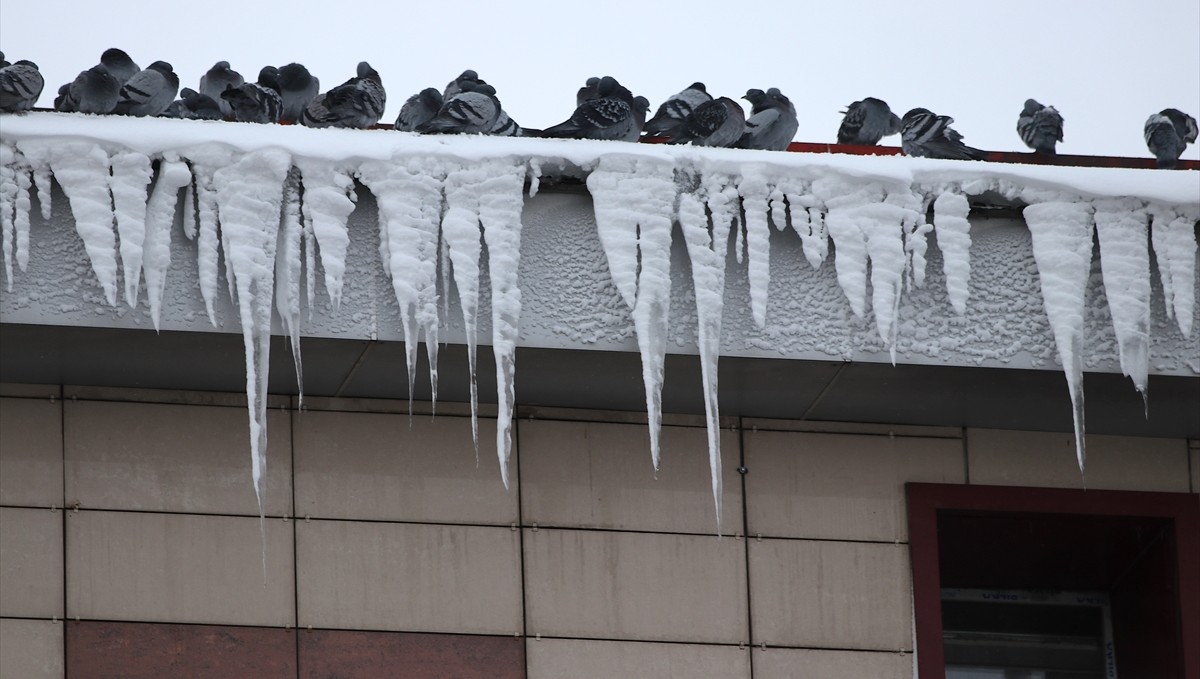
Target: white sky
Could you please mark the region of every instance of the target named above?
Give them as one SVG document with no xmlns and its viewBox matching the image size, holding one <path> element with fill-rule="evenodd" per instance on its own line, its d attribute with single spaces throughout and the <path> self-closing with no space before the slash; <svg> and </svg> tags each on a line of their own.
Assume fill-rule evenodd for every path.
<svg viewBox="0 0 1200 679">
<path fill-rule="evenodd" d="M 796 141 L 835 142 L 842 106 L 868 95 L 883 98 L 899 115 L 917 105 L 954 117 L 968 144 L 990 150 L 1026 150 L 1015 132 L 1016 117 L 1028 96 L 1057 107 L 1066 119 L 1061 153 L 1148 156 L 1141 133 L 1147 115 L 1172 106 L 1200 118 L 1200 4 L 1193 0 L 1115 1 L 1011 0 L 1001 3 L 864 1 L 655 2 L 622 0 L 590 1 L 342 3 L 209 0 L 190 4 L 141 0 L 0 2 L 0 47 L 10 61 L 26 58 L 38 63 L 47 82 L 40 104 L 50 106 L 58 86 L 97 62 L 103 49 L 121 46 L 143 67 L 160 58 L 173 64 L 183 86 L 196 87 L 201 74 L 222 58 L 252 80 L 263 64 L 305 63 L 327 89 L 352 76 L 357 61 L 368 60 L 381 74 L 389 97 L 384 122 L 393 122 L 406 97 L 424 87 L 441 87 L 465 68 L 472 68 L 496 87 L 507 112 L 526 127 L 545 127 L 566 119 L 573 108 L 575 90 L 591 75 L 612 75 L 656 106 L 667 96 L 700 79 L 712 94 L 739 97 L 749 88 L 779 87 L 795 104 L 801 121 Z M 1200 150 L 1192 144 L 1183 157 L 1200 159 Z"/>
</svg>

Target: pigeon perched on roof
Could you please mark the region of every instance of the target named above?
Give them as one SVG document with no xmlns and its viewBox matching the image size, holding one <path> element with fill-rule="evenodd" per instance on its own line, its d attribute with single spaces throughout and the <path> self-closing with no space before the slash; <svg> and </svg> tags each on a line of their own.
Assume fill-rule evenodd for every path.
<svg viewBox="0 0 1200 679">
<path fill-rule="evenodd" d="M 676 130 L 693 110 L 705 103 L 714 100 L 707 92 L 705 85 L 701 82 L 695 82 L 682 91 L 673 95 L 661 104 L 652 118 L 646 123 L 642 131 L 648 136 L 672 136 Z"/>
<path fill-rule="evenodd" d="M 357 76 L 313 99 L 306 108 L 301 120 L 302 124 L 311 127 L 336 127 L 366 129 L 378 123 L 386 107 L 386 95 L 379 73 L 364 61 L 358 64 Z"/>
<path fill-rule="evenodd" d="M 755 89 L 748 90 L 744 98 L 752 104 L 751 116 L 746 120 L 745 130 L 737 144 L 738 148 L 771 150 L 786 150 L 798 128 L 798 121 L 794 105 L 790 101 L 778 88 L 771 88 L 765 92 Z"/>
<path fill-rule="evenodd" d="M 65 84 L 59 91 L 59 96 L 55 101 L 55 109 L 60 111 L 99 114 L 111 113 L 116 106 L 119 96 L 121 85 L 104 65 L 97 65 L 79 74 L 71 83 Z"/>
<path fill-rule="evenodd" d="M 110 48 L 101 54 L 100 63 L 108 69 L 122 86 L 142 70 L 130 57 L 126 52 L 117 48 Z"/>
<path fill-rule="evenodd" d="M 222 98 L 232 111 L 234 120 L 239 122 L 262 123 L 273 123 L 278 122 L 283 109 L 282 98 L 274 88 L 263 84 L 261 79 L 259 83 L 245 83 L 237 87 L 229 87 L 220 94 Z"/>
<path fill-rule="evenodd" d="M 0 69 L 11 65 L 11 63 L 5 58 L 4 53 L 0 50 Z"/>
<path fill-rule="evenodd" d="M 593 99 L 599 98 L 599 89 L 600 77 L 590 77 L 585 81 L 585 85 L 577 91 L 576 100 L 576 106 L 580 105 L 584 102 Z"/>
<path fill-rule="evenodd" d="M 211 98 L 217 102 L 223 114 L 227 118 L 233 117 L 233 111 L 230 103 L 221 96 L 226 89 L 239 87 L 245 83 L 244 77 L 238 72 L 232 69 L 228 61 L 218 61 L 200 78 L 198 92 Z"/>
<path fill-rule="evenodd" d="M 480 79 L 476 71 L 468 69 L 464 71 L 456 78 L 448 83 L 442 93 L 443 101 L 448 101 L 457 94 L 464 91 L 473 91 L 482 85 L 487 85 L 486 81 Z"/>
<path fill-rule="evenodd" d="M 29 110 L 33 108 L 44 87 L 44 80 L 37 66 L 34 62 L 26 60 L 20 60 L 0 69 L 0 111 L 9 112 L 19 112 Z"/>
<path fill-rule="evenodd" d="M 408 98 L 402 107 L 393 128 L 399 131 L 415 131 L 417 127 L 433 119 L 438 113 L 444 104 L 442 93 L 434 88 L 427 88 Z"/>
<path fill-rule="evenodd" d="M 1038 153 L 1053 155 L 1056 153 L 1056 143 L 1063 140 L 1063 118 L 1053 106 L 1045 106 L 1033 99 L 1027 99 L 1024 108 L 1019 116 L 1016 129 L 1023 142 Z"/>
<path fill-rule="evenodd" d="M 604 76 L 598 83 L 598 98 L 588 100 L 579 105 L 568 120 L 542 131 L 541 136 L 567 138 L 638 141 L 650 103 L 643 97 L 634 97 L 612 77 Z"/>
<path fill-rule="evenodd" d="M 720 147 L 731 147 L 740 140 L 745 130 L 746 120 L 742 106 L 728 97 L 721 97 L 717 99 L 704 102 L 695 108 L 673 129 L 669 144 L 683 144 L 690 143 L 697 146 Z"/>
<path fill-rule="evenodd" d="M 217 102 L 210 97 L 199 93 L 189 88 L 184 88 L 180 91 L 179 98 L 173 102 L 161 116 L 175 118 L 206 120 L 221 120 L 225 118 Z"/>
<path fill-rule="evenodd" d="M 948 126 L 954 122 L 953 118 L 946 116 L 939 116 L 924 108 L 914 108 L 906 113 L 902 120 L 902 148 L 904 155 L 945 159 L 984 160 L 987 152 L 964 145 L 962 135 Z"/>
<path fill-rule="evenodd" d="M 887 103 L 872 96 L 848 105 L 838 133 L 838 144 L 877 145 L 884 137 L 899 133 L 901 129 L 901 119 L 893 113 Z"/>
<path fill-rule="evenodd" d="M 1144 129 L 1144 136 L 1148 147 L 1157 159 L 1157 167 L 1161 169 L 1172 169 L 1176 167 L 1178 160 L 1188 144 L 1196 142 L 1198 136 L 1197 119 L 1176 109 L 1168 108 L 1150 116 L 1146 122 Z"/>
<path fill-rule="evenodd" d="M 115 113 L 136 116 L 157 116 L 165 111 L 174 100 L 179 89 L 179 81 L 170 64 L 164 61 L 155 61 L 150 66 L 134 75 L 121 89 Z"/>
<path fill-rule="evenodd" d="M 281 96 L 283 104 L 283 111 L 280 118 L 280 122 L 294 123 L 299 121 L 306 107 L 320 92 L 319 78 L 311 75 L 307 68 L 298 63 L 290 63 L 278 69 L 278 90 Z"/>
<path fill-rule="evenodd" d="M 445 100 L 437 115 L 414 129 L 418 132 L 429 134 L 490 134 L 495 127 L 500 116 L 501 106 L 495 95 L 495 89 L 490 85 L 464 82 L 463 86 L 467 88 Z"/>
</svg>

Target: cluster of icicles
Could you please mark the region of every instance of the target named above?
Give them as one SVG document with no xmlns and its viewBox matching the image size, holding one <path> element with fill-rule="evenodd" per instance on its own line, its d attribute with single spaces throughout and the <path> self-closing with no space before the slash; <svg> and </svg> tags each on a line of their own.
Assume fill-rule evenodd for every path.
<svg viewBox="0 0 1200 679">
<path fill-rule="evenodd" d="M 225 257 L 230 296 L 239 310 L 245 345 L 253 482 L 261 505 L 269 335 L 273 308 L 292 342 L 298 381 L 303 385 L 299 343 L 303 294 L 313 307 L 317 251 L 335 314 L 339 304 L 349 238 L 348 219 L 355 206 L 356 179 L 377 198 L 380 254 L 401 312 L 411 396 L 419 338 L 425 338 L 436 402 L 439 301 L 449 294 L 450 271 L 461 302 L 470 363 L 472 428 L 477 450 L 476 326 L 482 256 L 487 253 L 498 390 L 497 451 L 506 488 L 521 298 L 517 280 L 525 187 L 534 196 L 545 159 L 510 156 L 471 161 L 426 155 L 399 155 L 387 161 L 338 162 L 300 158 L 279 150 L 239 152 L 211 143 L 153 157 L 84 141 L 25 140 L 0 144 L 0 211 L 5 269 L 11 290 L 13 260 L 24 271 L 28 260 L 30 189 L 49 197 L 52 174 L 68 197 L 75 224 L 110 305 L 118 304 L 118 265 L 123 269 L 125 303 L 136 307 L 141 279 L 157 329 L 179 193 L 184 192 L 183 236 L 196 242 L 201 292 L 213 325 L 219 255 Z M 1148 374 L 1150 326 L 1150 247 L 1155 253 L 1169 318 L 1190 338 L 1194 304 L 1197 207 L 1159 206 L 1128 198 L 1090 199 L 1036 191 L 999 181 L 919 186 L 831 174 L 803 176 L 797 169 L 750 162 L 736 173 L 698 157 L 688 160 L 615 154 L 600 157 L 587 176 L 599 236 L 616 289 L 629 307 L 642 360 L 653 465 L 658 469 L 662 387 L 671 289 L 670 246 L 675 223 L 686 241 L 696 300 L 713 495 L 718 522 L 722 495 L 717 377 L 726 259 L 731 237 L 738 261 L 746 260 L 753 318 L 761 330 L 766 321 L 771 227 L 795 230 L 811 267 L 821 267 L 834 241 L 836 276 L 855 316 L 866 314 L 868 271 L 875 328 L 895 359 L 896 316 L 904 289 L 923 285 L 928 234 L 936 228 L 952 308 L 963 315 L 968 301 L 970 231 L 968 194 L 992 189 L 1024 202 L 1046 310 L 1072 395 L 1079 466 L 1083 469 L 1082 345 L 1085 292 L 1092 257 L 1093 231 L 1098 234 L 1104 282 L 1124 372 L 1144 394 Z M 52 206 L 47 198 L 39 202 L 47 220 Z"/>
</svg>

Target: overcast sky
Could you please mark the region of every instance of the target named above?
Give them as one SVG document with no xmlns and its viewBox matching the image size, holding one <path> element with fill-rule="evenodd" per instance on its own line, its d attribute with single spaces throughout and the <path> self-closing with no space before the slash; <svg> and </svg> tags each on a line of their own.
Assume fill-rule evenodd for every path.
<svg viewBox="0 0 1200 679">
<path fill-rule="evenodd" d="M 706 83 L 711 94 L 738 97 L 749 88 L 779 87 L 794 102 L 801 122 L 796 141 L 835 142 L 842 106 L 868 95 L 883 98 L 899 115 L 917 105 L 952 117 L 968 144 L 991 150 L 1026 150 L 1015 132 L 1015 121 L 1026 97 L 1056 106 L 1066 119 L 1061 153 L 1148 156 L 1141 130 L 1148 115 L 1170 106 L 1200 117 L 1200 4 L 1195 0 L 1113 1 L 1009 0 L 1005 2 L 720 2 L 574 1 L 346 3 L 209 0 L 193 3 L 135 0 L 12 0 L 0 3 L 0 47 L 10 61 L 27 58 L 39 64 L 47 82 L 40 104 L 50 106 L 58 86 L 97 62 L 104 48 L 121 46 L 143 67 L 158 58 L 172 63 L 184 86 L 197 87 L 199 76 L 217 60 L 227 60 L 251 80 L 262 65 L 300 61 L 321 79 L 323 91 L 351 77 L 359 60 L 368 60 L 381 74 L 389 97 L 384 122 L 392 122 L 407 96 L 427 86 L 440 87 L 467 67 L 495 86 L 505 108 L 519 124 L 542 128 L 566 119 L 574 106 L 574 92 L 588 76 L 611 74 L 654 106 L 697 79 Z M 1183 156 L 1200 158 L 1195 144 Z"/>
</svg>

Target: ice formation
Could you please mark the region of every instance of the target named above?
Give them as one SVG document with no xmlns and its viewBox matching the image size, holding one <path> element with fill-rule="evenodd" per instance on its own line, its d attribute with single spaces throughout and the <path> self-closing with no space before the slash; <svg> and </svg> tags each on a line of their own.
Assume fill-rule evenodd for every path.
<svg viewBox="0 0 1200 679">
<path fill-rule="evenodd" d="M 797 332 L 785 314 L 806 312 L 804 292 L 778 302 L 768 296 L 774 273 L 799 263 L 772 257 L 772 242 L 795 237 L 812 271 L 825 267 L 834 243 L 834 312 L 896 360 L 897 347 L 913 325 L 908 315 L 938 313 L 903 302 L 924 284 L 929 233 L 936 234 L 952 325 L 973 323 L 971 197 L 990 191 L 1024 207 L 1050 336 L 1068 380 L 1081 470 L 1084 462 L 1082 376 L 1088 339 L 1084 311 L 1096 233 L 1105 295 L 1122 370 L 1144 394 L 1154 345 L 1150 269 L 1155 261 L 1168 315 L 1190 339 L 1196 305 L 1196 225 L 1200 199 L 1191 174 L 1093 168 L 1022 167 L 919 159 L 828 156 L 539 139 L 435 138 L 375 132 L 200 124 L 189 121 L 109 119 L 37 113 L 5 119 L 0 148 L 0 226 L 8 291 L 29 260 L 31 194 L 36 190 L 43 217 L 49 219 L 51 174 L 66 195 L 88 260 L 107 304 L 137 306 L 142 279 L 154 328 L 159 328 L 169 272 L 182 264 L 171 253 L 177 214 L 194 257 L 200 297 L 211 324 L 222 327 L 233 320 L 217 318 L 224 286 L 244 336 L 253 484 L 260 503 L 267 437 L 265 415 L 269 340 L 273 315 L 291 344 L 298 383 L 304 389 L 300 348 L 302 313 L 311 324 L 318 301 L 314 282 L 322 274 L 329 305 L 317 310 L 337 319 L 346 287 L 368 267 L 347 261 L 354 250 L 350 222 L 362 184 L 378 204 L 379 263 L 390 282 L 404 341 L 410 400 L 420 340 L 425 342 L 436 400 L 439 333 L 450 324 L 450 280 L 456 289 L 468 353 L 473 433 L 478 451 L 476 363 L 483 266 L 487 266 L 498 403 L 497 446 L 503 483 L 508 484 L 517 346 L 522 340 L 520 267 L 525 184 L 532 198 L 542 182 L 561 174 L 584 178 L 594 204 L 596 236 L 610 275 L 616 312 L 631 326 L 641 356 L 653 468 L 658 469 L 664 364 L 670 330 L 672 229 L 678 224 L 691 272 L 714 504 L 719 526 L 722 494 L 717 370 L 725 316 L 743 311 L 725 305 L 729 248 L 745 268 L 749 304 L 744 323 L 764 352 Z M 823 336 L 812 341 L 836 354 L 842 340 Z M 930 356 L 956 338 L 933 339 Z"/>
</svg>

